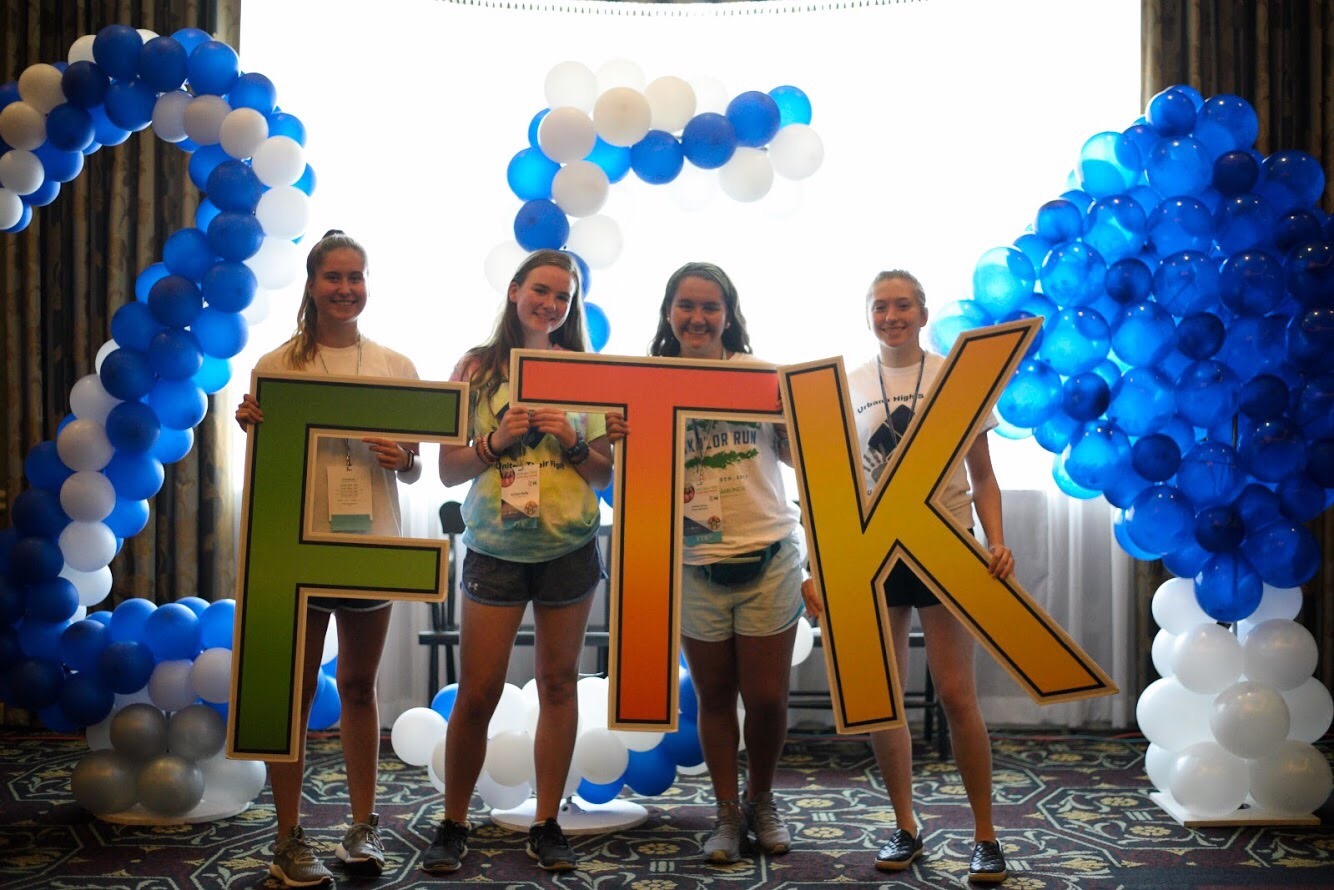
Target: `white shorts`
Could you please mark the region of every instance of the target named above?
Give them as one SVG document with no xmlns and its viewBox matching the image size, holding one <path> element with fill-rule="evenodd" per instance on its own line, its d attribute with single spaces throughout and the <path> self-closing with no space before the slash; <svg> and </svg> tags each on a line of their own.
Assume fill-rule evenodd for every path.
<svg viewBox="0 0 1334 890">
<path fill-rule="evenodd" d="M 682 636 L 706 642 L 722 642 L 735 636 L 766 637 L 783 632 L 797 623 L 805 610 L 800 588 L 803 579 L 802 562 L 795 536 L 789 536 L 756 579 L 739 585 L 720 585 L 709 580 L 699 566 L 683 565 L 681 619 Z"/>
</svg>

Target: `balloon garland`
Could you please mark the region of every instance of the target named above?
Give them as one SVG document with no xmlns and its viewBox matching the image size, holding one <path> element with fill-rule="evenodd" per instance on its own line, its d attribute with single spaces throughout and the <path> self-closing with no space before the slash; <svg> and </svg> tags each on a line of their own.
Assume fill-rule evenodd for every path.
<svg viewBox="0 0 1334 890">
<path fill-rule="evenodd" d="M 1152 609 L 1161 629 L 1152 649 L 1160 676 L 1138 700 L 1138 724 L 1152 743 L 1147 760 L 1151 780 L 1188 812 L 1205 817 L 1230 815 L 1249 794 L 1262 808 L 1309 814 L 1331 791 L 1330 768 L 1311 743 L 1325 733 L 1334 714 L 1329 691 L 1312 676 L 1318 658 L 1313 636 L 1296 622 L 1303 584 L 1319 569 L 1320 547 L 1305 524 L 1328 508 L 1334 495 L 1334 222 L 1317 207 L 1327 179 L 1317 160 L 1301 151 L 1255 152 L 1258 118 L 1248 102 L 1233 95 L 1203 96 L 1180 84 L 1153 96 L 1142 118 L 1122 132 L 1101 132 L 1087 139 L 1065 193 L 1039 207 L 1031 227 L 1011 244 L 986 251 L 974 268 L 972 298 L 948 306 L 933 327 L 934 346 L 946 352 L 960 331 L 1019 317 L 1044 316 L 1042 337 L 997 403 L 1005 436 L 1032 437 L 1055 456 L 1052 473 L 1058 487 L 1073 498 L 1104 496 L 1116 508 L 1115 539 L 1133 558 L 1162 561 L 1175 576 L 1155 593 Z"/>
<path fill-rule="evenodd" d="M 263 764 L 222 757 L 231 665 L 233 601 L 208 603 L 194 596 L 157 607 L 143 599 L 128 599 L 113 610 L 87 614 L 112 588 L 109 564 L 125 539 L 143 530 L 167 465 L 187 455 L 211 394 L 228 384 L 231 358 L 245 348 L 249 325 L 266 314 L 266 290 L 284 287 L 299 274 L 302 258 L 293 240 L 304 234 L 315 173 L 304 160 L 305 127 L 298 118 L 279 109 L 274 85 L 263 74 L 239 71 L 236 51 L 195 28 L 165 36 L 114 24 L 73 42 L 65 62 L 32 65 L 0 90 L 0 230 L 16 234 L 81 171 L 84 157 L 151 126 L 158 137 L 190 153 L 189 178 L 204 193 L 193 225 L 166 239 L 161 260 L 145 268 L 136 280 L 135 299 L 114 312 L 110 339 L 98 353 L 97 371 L 76 382 L 56 438 L 33 446 L 23 465 L 29 485 L 12 503 L 14 527 L 0 532 L 0 671 L 5 701 L 34 711 L 54 730 L 86 727 L 91 751 L 76 768 L 71 786 L 77 800 L 93 812 L 139 818 L 209 818 L 244 808 L 264 784 Z M 312 726 L 321 729 L 337 721 L 339 708 L 335 686 L 323 671 Z"/>
</svg>

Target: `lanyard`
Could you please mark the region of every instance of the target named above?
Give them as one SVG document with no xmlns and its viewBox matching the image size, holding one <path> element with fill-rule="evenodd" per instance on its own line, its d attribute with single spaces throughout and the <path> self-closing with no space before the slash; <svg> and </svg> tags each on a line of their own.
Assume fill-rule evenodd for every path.
<svg viewBox="0 0 1334 890">
<path fill-rule="evenodd" d="M 877 355 L 878 375 L 885 414 L 885 423 L 890 433 L 892 442 L 890 451 L 895 450 L 900 440 L 900 435 L 892 420 L 888 397 L 883 376 L 885 369 L 881 356 Z M 915 415 L 915 410 L 920 391 L 924 368 L 925 352 L 923 351 L 919 364 L 919 368 L 917 378 L 913 388 L 910 415 Z"/>
<path fill-rule="evenodd" d="M 354 376 L 359 376 L 362 364 L 362 341 L 359 334 L 356 344 L 357 349 L 356 356 L 356 363 Z M 350 470 L 352 464 L 352 460 L 349 439 L 344 438 L 346 467 Z M 322 348 L 317 351 L 317 356 L 327 376 L 332 374 L 323 357 Z"/>
</svg>

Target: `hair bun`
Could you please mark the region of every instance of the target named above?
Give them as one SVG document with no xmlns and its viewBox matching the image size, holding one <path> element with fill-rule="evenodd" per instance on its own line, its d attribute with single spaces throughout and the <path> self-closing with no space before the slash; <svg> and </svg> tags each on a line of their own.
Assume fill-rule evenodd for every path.
<svg viewBox="0 0 1334 890">
<path fill-rule="evenodd" d="M 325 232 L 321 239 L 327 238 L 336 235 L 344 235 L 346 234 L 343 230 L 334 228 L 336 229 L 331 229 Z"/>
</svg>

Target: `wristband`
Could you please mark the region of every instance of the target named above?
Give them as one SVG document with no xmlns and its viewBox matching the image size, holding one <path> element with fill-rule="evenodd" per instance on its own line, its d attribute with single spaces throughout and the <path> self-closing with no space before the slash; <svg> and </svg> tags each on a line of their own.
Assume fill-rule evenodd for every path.
<svg viewBox="0 0 1334 890">
<path fill-rule="evenodd" d="M 573 466 L 577 466 L 587 460 L 590 453 L 590 449 L 586 440 L 581 436 L 577 435 L 576 443 L 568 449 L 564 449 L 562 453 L 566 461 Z"/>
<path fill-rule="evenodd" d="M 408 449 L 404 449 L 408 457 L 408 461 L 406 466 L 397 472 L 404 473 L 411 471 L 415 463 L 415 453 Z"/>
<path fill-rule="evenodd" d="M 490 433 L 485 436 L 474 439 L 474 449 L 479 460 L 486 465 L 493 465 L 498 462 L 498 457 L 490 447 L 489 443 Z"/>
</svg>

